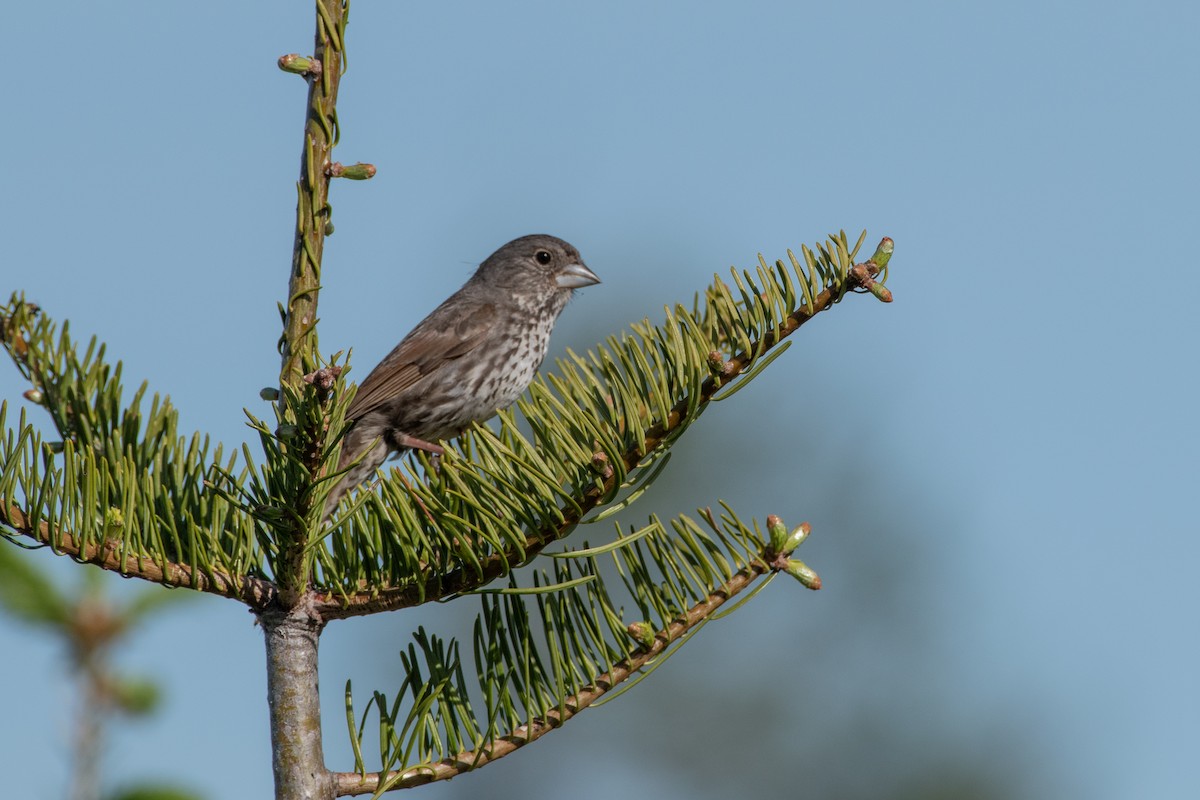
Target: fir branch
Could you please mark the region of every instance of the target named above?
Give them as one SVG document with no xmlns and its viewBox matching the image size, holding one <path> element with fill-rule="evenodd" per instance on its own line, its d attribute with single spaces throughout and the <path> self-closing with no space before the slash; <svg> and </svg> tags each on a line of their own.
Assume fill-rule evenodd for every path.
<svg viewBox="0 0 1200 800">
<path fill-rule="evenodd" d="M 506 527 L 486 524 L 487 509 L 480 493 L 490 487 L 486 479 L 472 482 L 474 493 L 455 489 L 459 497 L 476 497 L 472 507 L 483 521 L 477 527 L 449 517 L 460 538 L 471 533 L 489 548 L 471 548 L 450 540 L 429 510 L 446 490 L 420 492 L 405 481 L 385 481 L 385 489 L 394 490 L 388 513 L 409 515 L 393 527 L 419 537 L 422 528 L 444 541 L 418 540 L 422 547 L 401 548 L 409 560 L 415 550 L 427 550 L 399 581 L 393 576 L 375 574 L 369 591 L 343 585 L 316 591 L 315 610 L 327 621 L 407 607 L 480 588 L 532 559 L 547 545 L 568 535 L 589 511 L 612 502 L 628 474 L 649 467 L 648 456 L 674 440 L 715 399 L 720 400 L 764 368 L 776 354 L 763 355 L 850 291 L 865 291 L 891 255 L 891 239 L 884 239 L 871 260 L 855 266 L 852 259 L 863 239 L 852 247 L 843 234 L 818 247 L 819 256 L 803 248 L 807 270 L 789 253 L 797 279 L 805 288 L 802 302 L 782 261 L 772 270 L 762 261 L 757 277 L 732 273 L 743 299 L 737 301 L 719 279 L 709 291 L 704 315 L 698 320 L 681 309 L 663 331 L 675 353 L 644 353 L 611 339 L 609 353 L 631 352 L 639 358 L 638 375 L 657 384 L 626 398 L 617 365 L 605 368 L 608 385 L 600 385 L 592 373 L 590 390 L 553 376 L 531 386 L 531 401 L 521 401 L 522 414 L 534 426 L 553 417 L 558 429 L 547 423 L 542 437 L 569 454 L 594 437 L 608 438 L 600 427 L 589 426 L 587 414 L 574 419 L 545 384 L 552 384 L 563 398 L 609 395 L 620 410 L 612 415 L 619 420 L 637 419 L 640 399 L 647 396 L 662 404 L 649 425 L 625 434 L 620 452 L 571 453 L 571 463 L 600 464 L 600 471 L 548 513 L 532 510 L 526 535 L 499 542 L 488 529 Z M 708 376 L 702 379 L 695 369 L 686 374 L 669 373 L 668 365 L 682 371 L 685 362 L 704 363 L 706 358 L 694 352 L 701 342 L 741 346 L 728 359 L 716 351 L 708 355 Z M 495 439 L 485 429 L 469 435 L 459 449 L 482 448 Z M 442 475 L 431 480 L 453 482 L 457 466 L 448 452 Z M 530 466 L 522 468 L 522 477 L 535 478 L 537 453 L 530 452 Z M 556 477 L 546 475 L 547 496 L 560 491 Z M 684 395 L 668 407 L 663 400 L 671 391 Z M 515 494 L 507 486 L 495 501 L 511 500 Z M 336 563 L 328 557 L 322 564 L 333 573 Z M 529 504 L 544 504 L 546 497 L 529 497 Z M 461 559 L 441 566 L 449 554 Z M 677 352 L 689 353 L 684 360 L 674 357 Z M 365 538 L 365 532 L 358 528 L 355 538 Z M 529 449 L 514 435 L 510 440 Z"/>
<path fill-rule="evenodd" d="M 762 560 L 754 560 L 690 608 L 687 613 L 654 633 L 652 644 L 613 665 L 612 669 L 598 676 L 591 685 L 565 699 L 560 706 L 473 750 L 465 751 L 437 763 L 384 773 L 333 773 L 339 796 L 364 794 L 412 787 L 449 779 L 497 760 L 542 737 L 566 722 L 626 681 L 677 642 L 713 616 L 721 606 L 753 584 L 756 580 L 773 569 Z"/>
<path fill-rule="evenodd" d="M 654 516 L 646 527 L 618 537 L 611 545 L 555 553 L 552 572 L 534 570 L 531 587 L 510 576 L 508 590 L 480 592 L 481 610 L 475 621 L 472 639 L 476 691 L 469 692 L 459 644 L 419 630 L 402 656 L 404 680 L 392 700 L 376 690 L 358 726 L 349 683 L 346 692 L 346 714 L 357 773 L 364 774 L 363 736 L 373 709 L 377 709 L 380 751 L 379 774 L 408 774 L 469 752 L 483 760 L 493 742 L 527 730 L 528 721 L 562 720 L 574 708 L 569 704 L 599 686 L 607 692 L 613 688 L 605 681 L 655 645 L 655 635 L 680 635 L 670 645 L 680 644 L 699 629 L 700 620 L 680 634 L 678 626 L 741 574 L 788 571 L 812 589 L 820 585 L 813 570 L 791 556 L 811 530 L 806 523 L 790 531 L 776 515 L 769 515 L 765 535 L 757 523 L 745 523 L 725 504 L 719 519 L 708 509 L 701 510 L 700 522 L 681 515 L 667 527 Z M 755 595 L 768 582 L 763 582 L 706 619 L 723 616 Z M 622 687 L 625 691 L 663 662 L 670 648 Z M 610 570 L 606 579 L 596 557 L 609 554 L 619 580 Z M 629 596 L 615 599 L 608 585 L 623 584 Z M 622 610 L 632 601 L 632 624 Z"/>
<path fill-rule="evenodd" d="M 102 543 L 81 540 L 61 528 L 52 531 L 48 523 L 42 520 L 36 524 L 15 503 L 6 507 L 0 505 L 0 522 L 17 533 L 51 549 L 56 553 L 115 572 L 125 577 L 135 577 L 172 587 L 187 588 L 241 601 L 253 609 L 262 609 L 273 602 L 277 594 L 274 584 L 267 580 L 249 576 L 233 576 L 218 570 L 199 570 L 191 566 L 147 555 L 131 555 L 121 552 L 121 540 L 109 540 Z"/>
<path fill-rule="evenodd" d="M 209 440 L 197 433 L 187 437 L 178 433 L 178 414 L 168 398 L 154 395 L 148 410 L 142 407 L 147 390 L 145 382 L 126 403 L 121 382 L 122 362 L 111 365 L 104 359 L 104 347 L 93 338 L 86 349 L 77 346 L 65 322 L 61 327 L 16 294 L 0 311 L 0 341 L 33 387 L 25 396 L 48 412 L 62 440 L 45 444 L 22 410 L 15 430 L 7 428 L 7 402 L 0 404 L 0 515 L 15 529 L 59 552 L 129 575 L 239 598 L 243 596 L 242 581 L 265 577 L 253 538 L 253 522 L 204 489 L 204 474 L 213 462 L 223 463 L 221 446 L 210 452 Z M 224 460 L 224 471 L 233 474 L 237 459 Z M 250 590 L 250 598 L 263 596 L 260 590 Z"/>
</svg>

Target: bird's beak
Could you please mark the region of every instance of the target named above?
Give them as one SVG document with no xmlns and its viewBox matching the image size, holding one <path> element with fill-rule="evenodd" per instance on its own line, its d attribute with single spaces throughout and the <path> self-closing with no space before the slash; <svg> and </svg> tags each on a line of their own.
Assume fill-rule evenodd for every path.
<svg viewBox="0 0 1200 800">
<path fill-rule="evenodd" d="M 588 267 L 581 263 L 572 263 L 563 268 L 557 275 L 555 279 L 557 287 L 565 289 L 574 289 L 596 284 L 602 281 Z"/>
</svg>

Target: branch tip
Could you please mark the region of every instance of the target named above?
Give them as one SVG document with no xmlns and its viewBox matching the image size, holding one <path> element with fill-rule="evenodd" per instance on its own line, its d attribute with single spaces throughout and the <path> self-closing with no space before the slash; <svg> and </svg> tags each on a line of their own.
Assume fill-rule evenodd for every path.
<svg viewBox="0 0 1200 800">
<path fill-rule="evenodd" d="M 811 525 L 805 521 L 789 532 L 779 515 L 769 514 L 766 520 L 770 540 L 770 548 L 767 555 L 776 571 L 785 569 L 787 557 L 806 540 L 811 532 Z"/>
<path fill-rule="evenodd" d="M 863 263 L 854 265 L 848 272 L 848 281 L 854 290 L 869 292 L 882 302 L 890 303 L 893 299 L 892 293 L 881 283 L 874 280 L 886 268 L 894 249 L 894 241 L 889 237 L 883 237 L 871 258 Z"/>
<path fill-rule="evenodd" d="M 854 266 L 849 271 L 848 275 L 849 283 L 857 289 L 868 291 L 882 301 L 888 303 L 892 302 L 892 293 L 885 286 L 874 279 L 881 269 L 875 261 L 868 261 Z"/>
<path fill-rule="evenodd" d="M 894 243 L 891 238 L 886 236 L 882 238 L 872 259 L 882 266 L 886 266 L 887 261 L 890 257 L 894 249 Z"/>
<path fill-rule="evenodd" d="M 803 522 L 792 531 L 784 544 L 785 551 L 790 553 L 799 547 L 808 537 L 811 533 L 811 525 L 807 522 Z"/>
<path fill-rule="evenodd" d="M 817 590 L 822 589 L 822 582 L 818 574 L 804 562 L 797 559 L 788 559 L 781 554 L 772 564 L 773 569 L 785 572 L 797 580 L 808 589 Z M 784 563 L 782 570 L 779 566 L 781 558 Z"/>
</svg>

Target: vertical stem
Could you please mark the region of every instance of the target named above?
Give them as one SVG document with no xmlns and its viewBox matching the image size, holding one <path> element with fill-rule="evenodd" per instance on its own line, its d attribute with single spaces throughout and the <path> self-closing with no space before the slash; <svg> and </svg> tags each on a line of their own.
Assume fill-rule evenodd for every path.
<svg viewBox="0 0 1200 800">
<path fill-rule="evenodd" d="M 336 788 L 332 775 L 326 768 L 323 755 L 318 684 L 318 645 L 323 622 L 312 610 L 304 550 L 308 533 L 299 526 L 279 542 L 283 555 L 277 580 L 281 590 L 280 603 L 259 615 L 265 637 L 268 677 L 268 695 L 276 800 L 334 800 Z M 317 344 L 315 327 L 323 245 L 330 220 L 328 164 L 338 137 L 336 102 L 344 55 L 344 36 L 349 0 L 315 0 L 316 24 L 313 58 L 321 65 L 318 73 L 309 75 L 309 89 L 297 203 L 297 225 L 280 348 L 282 359 L 280 379 L 282 385 L 299 385 L 302 375 L 315 368 Z"/>
<path fill-rule="evenodd" d="M 336 797 L 334 777 L 325 766 L 322 744 L 318 682 L 318 645 L 322 623 L 306 608 L 302 606 L 289 610 L 270 609 L 260 616 L 266 642 L 268 693 L 276 800 L 332 800 Z"/>
<path fill-rule="evenodd" d="M 301 163 L 301 174 L 298 183 L 297 224 L 283 333 L 279 344 L 282 357 L 281 383 L 293 383 L 310 368 L 316 345 L 315 325 L 323 245 L 330 214 L 328 199 L 329 179 L 326 168 L 338 136 L 336 109 L 337 94 L 343 62 L 344 43 L 343 38 L 348 10 L 348 0 L 316 0 L 316 24 L 314 58 L 321 63 L 320 75 L 309 77 L 308 104 Z"/>
</svg>

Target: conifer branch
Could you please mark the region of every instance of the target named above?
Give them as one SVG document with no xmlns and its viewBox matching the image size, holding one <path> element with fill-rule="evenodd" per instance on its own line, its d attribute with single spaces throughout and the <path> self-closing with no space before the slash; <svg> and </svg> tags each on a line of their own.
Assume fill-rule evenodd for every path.
<svg viewBox="0 0 1200 800">
<path fill-rule="evenodd" d="M 178 413 L 167 397 L 154 396 L 147 411 L 142 404 L 148 389 L 144 382 L 129 401 L 123 396 L 121 361 L 112 366 L 104 358 L 105 348 L 93 338 L 84 348 L 70 334 L 67 322 L 60 326 L 15 294 L 7 305 L 0 306 L 0 341 L 33 387 L 25 396 L 48 412 L 61 441 L 43 442 L 23 410 L 14 429 L 7 428 L 7 402 L 0 404 L 0 517 L 16 531 L 59 552 L 124 574 L 240 599 L 252 605 L 266 597 L 260 551 L 254 546 L 252 521 L 203 488 L 205 472 L 215 463 L 235 475 L 236 458 L 223 459 L 220 445 L 211 451 L 206 436 L 178 434 Z"/>
<path fill-rule="evenodd" d="M 723 362 L 719 375 L 705 379 L 700 385 L 698 396 L 689 396 L 676 402 L 663 419 L 644 430 L 638 444 L 627 448 L 619 455 L 624 469 L 612 472 L 597 485 L 593 485 L 559 508 L 561 522 L 539 528 L 525 538 L 518 546 L 484 556 L 475 564 L 460 566 L 446 573 L 427 568 L 413 580 L 402 585 L 382 586 L 371 591 L 319 593 L 314 599 L 316 611 L 326 620 L 351 617 L 407 607 L 477 589 L 508 573 L 514 565 L 527 563 L 547 545 L 568 535 L 588 512 L 604 503 L 617 489 L 620 478 L 638 466 L 650 452 L 666 442 L 688 422 L 696 418 L 720 390 L 759 361 L 762 355 L 822 311 L 832 306 L 852 285 L 827 289 L 813 296 L 811 301 L 793 310 L 774 328 Z"/>
<path fill-rule="evenodd" d="M 597 677 L 591 685 L 565 699 L 559 709 L 552 709 L 542 718 L 536 718 L 504 735 L 493 739 L 477 749 L 463 752 L 434 764 L 424 765 L 386 773 L 333 773 L 338 796 L 355 795 L 413 787 L 452 778 L 495 761 L 540 738 L 559 727 L 631 677 L 712 616 L 723 605 L 774 568 L 761 560 L 755 560 L 735 573 L 706 597 L 664 628 L 654 633 L 653 643 L 615 664 L 611 670 Z"/>
<path fill-rule="evenodd" d="M 268 606 L 278 594 L 274 584 L 267 580 L 250 576 L 232 576 L 220 570 L 210 569 L 202 571 L 191 566 L 144 555 L 132 555 L 122 552 L 120 539 L 101 542 L 79 540 L 68 531 L 59 528 L 52 531 L 48 523 L 42 520 L 35 525 L 22 509 L 12 504 L 7 506 L 0 505 L 0 522 L 20 535 L 51 548 L 56 554 L 65 555 L 79 562 L 92 564 L 127 577 L 134 577 L 172 587 L 187 588 L 241 601 L 255 611 Z"/>
</svg>

